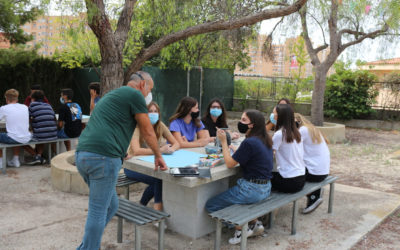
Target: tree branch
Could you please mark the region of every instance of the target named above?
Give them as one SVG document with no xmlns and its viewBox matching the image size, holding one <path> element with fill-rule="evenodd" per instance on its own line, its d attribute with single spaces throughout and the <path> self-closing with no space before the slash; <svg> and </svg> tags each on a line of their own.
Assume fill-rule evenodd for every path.
<svg viewBox="0 0 400 250">
<path fill-rule="evenodd" d="M 313 15 L 309 14 L 310 17 L 314 19 L 314 20 L 318 25 L 320 27 L 323 38 L 324 44 L 324 45 L 328 44 L 326 42 L 326 40 L 323 28 L 321 24 Z"/>
<path fill-rule="evenodd" d="M 140 69 L 140 68 L 144 62 L 161 51 L 161 49 L 177 41 L 182 40 L 195 35 L 222 30 L 230 30 L 245 26 L 252 25 L 263 20 L 285 16 L 293 13 L 299 10 L 308 0 L 298 0 L 290 6 L 276 9 L 265 10 L 258 13 L 249 15 L 235 20 L 209 22 L 190 27 L 180 31 L 164 36 L 147 48 L 141 50 L 138 54 L 136 58 L 131 64 L 125 75 L 125 79 L 128 79 L 130 75 Z"/>
<path fill-rule="evenodd" d="M 116 40 L 120 49 L 124 49 L 123 48 L 128 37 L 129 30 L 131 23 L 133 12 L 134 6 L 136 2 L 136 0 L 125 0 L 125 4 L 118 21 L 117 27 L 115 31 Z"/>
<path fill-rule="evenodd" d="M 311 60 L 312 65 L 315 65 L 313 66 L 320 64 L 320 61 L 317 55 L 317 53 L 313 47 L 311 40 L 308 33 L 307 21 L 306 16 L 307 10 L 307 6 L 303 6 L 299 12 L 301 18 L 302 32 L 302 36 L 305 42 L 307 50 Z"/>
<path fill-rule="evenodd" d="M 355 40 L 342 45 L 339 49 L 339 53 L 343 52 L 347 47 L 360 43 L 364 40 L 364 39 L 369 38 L 373 39 L 384 34 L 382 34 L 389 30 L 389 27 L 386 23 L 381 29 L 373 31 L 374 32 L 367 33 Z"/>
</svg>

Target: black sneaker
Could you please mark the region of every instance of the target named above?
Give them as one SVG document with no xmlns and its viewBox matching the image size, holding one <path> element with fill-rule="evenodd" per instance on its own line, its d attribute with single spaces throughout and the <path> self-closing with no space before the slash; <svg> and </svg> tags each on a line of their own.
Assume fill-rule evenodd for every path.
<svg viewBox="0 0 400 250">
<path fill-rule="evenodd" d="M 33 161 L 27 163 L 27 165 L 32 165 L 41 164 L 41 156 L 37 155 L 36 155 L 33 160 Z"/>
<path fill-rule="evenodd" d="M 47 163 L 46 159 L 42 157 L 40 157 L 40 164 L 43 165 Z"/>
<path fill-rule="evenodd" d="M 322 205 L 323 199 L 322 200 L 324 189 L 320 189 L 320 193 L 319 196 L 313 195 L 310 196 L 312 197 L 306 197 L 308 198 L 307 203 L 307 207 L 302 210 L 303 215 L 304 214 L 307 214 L 313 212 L 321 203 Z"/>
</svg>

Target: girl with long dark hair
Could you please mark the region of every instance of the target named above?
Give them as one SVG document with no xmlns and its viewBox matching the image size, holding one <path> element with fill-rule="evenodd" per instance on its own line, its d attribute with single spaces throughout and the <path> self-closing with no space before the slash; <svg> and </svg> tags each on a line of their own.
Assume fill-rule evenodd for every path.
<svg viewBox="0 0 400 250">
<path fill-rule="evenodd" d="M 200 113 L 197 100 L 191 97 L 185 97 L 181 99 L 181 100 L 176 110 L 174 115 L 169 120 L 170 124 L 169 128 L 175 138 L 179 143 L 181 148 L 185 148 L 202 147 L 208 144 L 210 139 L 209 135 L 202 122 L 199 118 L 199 113 Z"/>
<path fill-rule="evenodd" d="M 206 206 L 206 210 L 211 213 L 235 204 L 250 204 L 255 203 L 267 198 L 270 194 L 271 186 L 270 180 L 272 176 L 273 160 L 272 145 L 272 141 L 265 128 L 265 119 L 262 113 L 256 110 L 246 110 L 242 115 L 241 119 L 238 124 L 238 131 L 245 134 L 246 138 L 231 157 L 226 138 L 226 134 L 224 130 L 218 129 L 217 134 L 218 138 L 221 142 L 225 163 L 228 168 L 232 168 L 239 164 L 243 172 L 243 177 L 237 181 L 237 185 L 218 195 L 207 201 Z M 248 232 L 248 237 L 254 236 L 265 231 L 261 221 L 255 220 L 249 223 Z M 241 228 L 236 226 L 234 237 L 229 240 L 229 244 L 238 244 L 241 240 Z"/>
<path fill-rule="evenodd" d="M 275 132 L 272 139 L 273 141 L 273 149 L 274 149 L 278 172 L 273 172 L 272 188 L 281 192 L 292 193 L 300 191 L 304 187 L 305 181 L 305 165 L 303 159 L 303 145 L 300 132 L 297 128 L 294 117 L 294 112 L 290 105 L 286 104 L 278 104 L 273 112 L 274 116 L 277 121 Z"/>
</svg>

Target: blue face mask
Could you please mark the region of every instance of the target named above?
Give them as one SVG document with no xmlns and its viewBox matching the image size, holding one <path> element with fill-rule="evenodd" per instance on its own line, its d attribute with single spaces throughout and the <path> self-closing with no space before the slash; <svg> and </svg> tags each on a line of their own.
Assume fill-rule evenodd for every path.
<svg viewBox="0 0 400 250">
<path fill-rule="evenodd" d="M 222 109 L 216 108 L 211 108 L 210 110 L 210 114 L 215 117 L 219 117 L 222 113 Z"/>
<path fill-rule="evenodd" d="M 60 97 L 60 102 L 61 104 L 65 104 L 65 102 L 63 98 L 64 97 Z"/>
<path fill-rule="evenodd" d="M 157 113 L 148 113 L 149 118 L 152 125 L 154 125 L 159 119 L 159 114 Z"/>
<path fill-rule="evenodd" d="M 277 122 L 274 117 L 274 113 L 271 113 L 270 115 L 270 119 L 269 117 L 271 123 L 275 125 L 277 124 Z"/>
</svg>

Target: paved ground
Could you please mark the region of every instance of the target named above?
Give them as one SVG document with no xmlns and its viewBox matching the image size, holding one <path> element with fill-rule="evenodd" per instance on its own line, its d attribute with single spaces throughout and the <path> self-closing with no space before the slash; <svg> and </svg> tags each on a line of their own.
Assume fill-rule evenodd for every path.
<svg viewBox="0 0 400 250">
<path fill-rule="evenodd" d="M 400 149 L 400 135 L 396 132 L 347 129 L 348 142 L 343 144 L 330 145 L 332 156 L 332 173 L 340 177 L 339 183 L 336 187 L 334 214 L 326 214 L 327 202 L 323 203 L 319 209 L 310 215 L 299 215 L 297 233 L 294 237 L 290 235 L 290 221 L 291 207 L 287 206 L 277 211 L 275 226 L 265 235 L 250 239 L 248 243 L 249 249 L 350 249 L 353 245 L 355 249 L 399 249 L 400 211 L 393 212 L 400 204 L 399 171 L 400 165 L 398 160 L 390 158 L 391 154 Z M 17 169 L 10 168 L 7 175 L 0 175 L 0 249 L 74 249 L 81 241 L 87 210 L 87 196 L 60 192 L 51 188 L 50 169 L 43 166 L 30 167 L 23 166 Z M 214 234 L 195 240 L 189 239 L 167 230 L 165 240 L 166 249 L 212 249 Z M 116 244 L 116 221 L 114 218 L 105 230 L 101 249 L 133 249 L 134 240 L 133 225 L 124 223 L 124 243 Z M 143 241 L 143 249 L 156 249 L 157 230 L 152 226 L 144 226 Z M 223 249 L 238 249 L 227 244 L 227 240 L 233 233 L 226 229 L 223 233 Z M 134 191 L 131 200 L 139 200 L 140 191 Z M 392 214 L 380 226 L 373 230 L 388 214 Z M 300 206 L 306 202 L 302 199 Z M 365 236 L 371 229 L 371 233 Z"/>
</svg>

